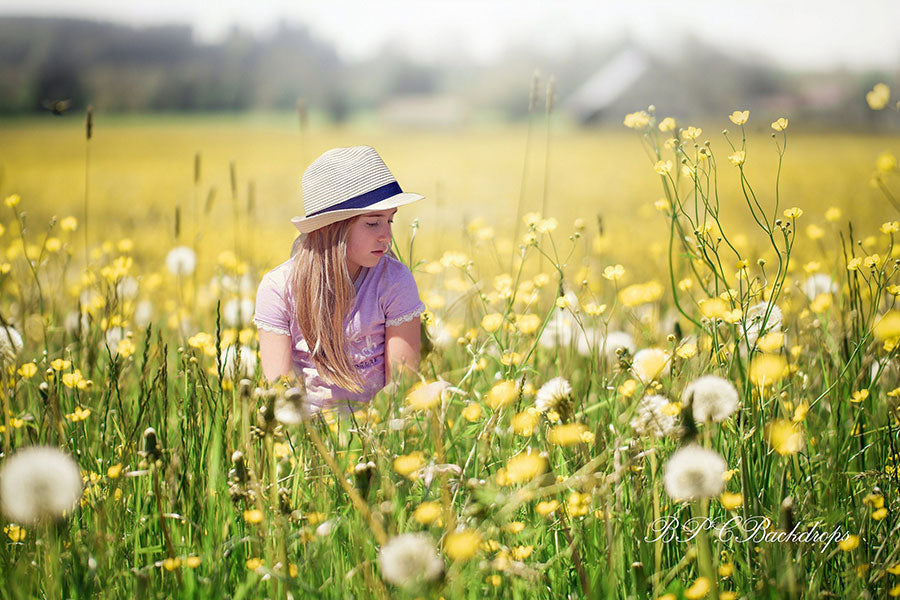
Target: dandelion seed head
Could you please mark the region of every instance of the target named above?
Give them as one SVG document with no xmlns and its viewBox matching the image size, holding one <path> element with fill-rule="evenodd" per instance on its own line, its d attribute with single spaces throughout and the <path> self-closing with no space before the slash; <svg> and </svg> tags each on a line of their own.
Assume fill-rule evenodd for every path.
<svg viewBox="0 0 900 600">
<path fill-rule="evenodd" d="M 72 509 L 81 497 L 82 479 L 79 468 L 70 456 L 54 447 L 33 446 L 19 451 L 4 461 L 0 469 L 0 503 L 4 512 L 12 522 L 31 523 L 48 518 L 59 518 Z"/>
<path fill-rule="evenodd" d="M 638 405 L 635 417 L 631 420 L 630 424 L 635 433 L 640 436 L 661 438 L 679 433 L 679 428 L 676 411 L 672 411 L 667 409 L 671 404 L 668 399 L 660 395 L 650 395 L 644 397 Z"/>
<path fill-rule="evenodd" d="M 746 340 L 748 347 L 752 347 L 760 336 L 770 332 L 781 330 L 783 316 L 781 311 L 777 305 L 762 302 L 754 305 L 749 308 L 746 313 L 747 328 L 746 329 Z M 766 312 L 769 312 L 767 319 Z M 765 323 L 762 322 L 765 317 Z"/>
<path fill-rule="evenodd" d="M 444 565 L 437 552 L 431 539 L 427 534 L 419 533 L 405 533 L 397 536 L 388 541 L 379 551 L 379 564 L 384 578 L 389 582 L 402 587 L 411 587 L 420 582 L 434 581 L 439 578 L 443 571 Z"/>
<path fill-rule="evenodd" d="M 814 274 L 805 280 L 801 286 L 801 291 L 812 301 L 821 294 L 837 293 L 837 285 L 829 275 L 820 273 Z"/>
<path fill-rule="evenodd" d="M 23 341 L 21 336 L 17 330 L 10 326 L 0 326 L 0 366 L 14 363 L 16 358 L 23 347 Z"/>
<path fill-rule="evenodd" d="M 682 403 L 684 407 L 692 406 L 694 420 L 700 424 L 707 421 L 720 422 L 728 418 L 739 406 L 739 400 L 738 393 L 733 384 L 724 378 L 713 375 L 706 375 L 692 381 L 685 389 L 682 396 Z"/>
<path fill-rule="evenodd" d="M 675 451 L 664 466 L 664 483 L 667 494 L 672 498 L 678 500 L 690 500 L 704 498 L 716 497 L 724 490 L 725 484 L 724 476 L 727 469 L 724 459 L 715 451 L 701 447 L 696 444 L 690 444 Z"/>
<path fill-rule="evenodd" d="M 253 300 L 246 298 L 239 299 L 235 298 L 228 301 L 225 305 L 222 311 L 223 319 L 228 326 L 233 327 L 237 327 L 249 324 L 254 314 L 255 305 Z"/>
<path fill-rule="evenodd" d="M 196 267 L 197 260 L 195 252 L 189 247 L 185 246 L 178 246 L 169 251 L 166 257 L 166 267 L 173 275 L 180 276 L 188 276 L 192 274 Z"/>
<path fill-rule="evenodd" d="M 572 388 L 568 381 L 562 377 L 555 377 L 544 384 L 537 392 L 535 400 L 535 407 L 539 412 L 543 413 L 555 407 L 564 399 L 568 397 L 572 394 Z"/>
<path fill-rule="evenodd" d="M 607 334 L 603 342 L 602 350 L 609 361 L 617 361 L 617 352 L 621 347 L 633 355 L 636 350 L 636 346 L 633 337 L 628 333 L 621 331 L 612 331 Z"/>
</svg>

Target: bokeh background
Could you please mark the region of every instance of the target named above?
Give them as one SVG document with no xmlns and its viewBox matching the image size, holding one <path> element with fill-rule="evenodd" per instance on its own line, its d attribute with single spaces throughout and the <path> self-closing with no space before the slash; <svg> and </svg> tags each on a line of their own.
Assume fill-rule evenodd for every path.
<svg viewBox="0 0 900 600">
<path fill-rule="evenodd" d="M 133 236 L 139 255 L 160 257 L 171 245 L 199 239 L 199 247 L 233 246 L 270 265 L 282 257 L 294 234 L 287 220 L 300 212 L 299 177 L 307 163 L 328 147 L 366 143 L 378 147 L 404 187 L 428 195 L 429 202 L 400 213 L 399 239 L 418 218 L 421 245 L 435 250 L 459 243 L 463 226 L 480 217 L 496 229 L 503 249 L 511 249 L 515 215 L 534 210 L 571 222 L 576 216 L 588 219 L 595 233 L 643 233 L 649 245 L 666 230 L 652 207 L 661 192 L 638 138 L 621 125 L 625 114 L 655 105 L 658 116 L 676 116 L 680 126 L 701 125 L 714 150 L 729 150 L 720 133 L 733 109 L 750 109 L 748 171 L 766 178 L 763 193 L 773 190 L 775 156 L 768 123 L 783 115 L 790 119 L 792 136 L 782 183 L 789 201 L 808 209 L 837 205 L 859 219 L 878 220 L 884 199 L 867 185 L 878 154 L 894 146 L 900 123 L 894 110 L 871 111 L 864 96 L 877 82 L 897 82 L 900 71 L 900 4 L 888 1 L 795 3 L 635 2 L 620 4 L 577 2 L 216 2 L 6 2 L 0 8 L 0 192 L 22 194 L 36 223 L 55 215 L 92 216 L 104 232 L 87 243 Z M 723 173 L 725 202 L 736 192 L 736 173 Z M 93 107 L 93 137 L 85 140 L 85 110 Z"/>
</svg>

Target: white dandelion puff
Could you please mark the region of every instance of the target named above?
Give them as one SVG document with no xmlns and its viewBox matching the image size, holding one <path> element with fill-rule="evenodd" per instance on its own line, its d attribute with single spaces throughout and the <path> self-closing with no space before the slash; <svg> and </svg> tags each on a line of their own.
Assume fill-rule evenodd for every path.
<svg viewBox="0 0 900 600">
<path fill-rule="evenodd" d="M 572 395 L 572 388 L 568 381 L 562 377 L 556 377 L 543 384 L 536 394 L 535 401 L 535 407 L 541 414 L 554 408 L 563 400 Z"/>
<path fill-rule="evenodd" d="M 638 405 L 635 417 L 630 421 L 630 425 L 636 434 L 640 436 L 660 438 L 679 433 L 680 429 L 678 422 L 677 411 L 667 409 L 672 406 L 667 398 L 659 395 L 650 395 L 644 397 Z"/>
<path fill-rule="evenodd" d="M 730 381 L 714 375 L 705 375 L 694 380 L 686 387 L 682 395 L 682 404 L 684 408 L 692 407 L 694 420 L 700 424 L 707 421 L 720 422 L 728 418 L 739 406 L 738 392 Z"/>
<path fill-rule="evenodd" d="M 636 350 L 636 346 L 633 337 L 628 333 L 621 331 L 612 331 L 607 334 L 603 340 L 602 348 L 602 352 L 610 362 L 614 362 L 618 360 L 618 355 L 617 353 L 620 348 L 626 350 L 633 355 Z"/>
<path fill-rule="evenodd" d="M 242 299 L 233 299 L 228 301 L 225 305 L 222 312 L 225 323 L 231 327 L 238 327 L 249 323 L 254 314 L 255 302 L 247 297 Z"/>
<path fill-rule="evenodd" d="M 285 392 L 284 396 L 276 399 L 274 406 L 274 416 L 277 421 L 285 425 L 296 425 L 308 419 L 315 414 L 317 407 L 309 401 L 308 395 L 307 397 L 300 388 L 290 388 Z"/>
<path fill-rule="evenodd" d="M 10 364 L 14 363 L 16 358 L 23 347 L 23 341 L 21 336 L 17 330 L 10 326 L 0 326 L 0 365 Z"/>
<path fill-rule="evenodd" d="M 5 461 L 0 468 L 0 501 L 4 513 L 13 521 L 20 523 L 33 523 L 42 519 L 62 517 L 75 506 L 81 496 L 82 479 L 79 467 L 69 455 L 53 447 L 33 446 L 19 451 Z"/>
<path fill-rule="evenodd" d="M 746 342 L 748 348 L 753 346 L 759 337 L 771 332 L 777 332 L 781 330 L 782 320 L 782 312 L 776 305 L 765 302 L 761 302 L 751 307 L 747 310 L 746 317 L 747 324 L 746 331 Z M 768 311 L 768 317 L 765 316 Z"/>
<path fill-rule="evenodd" d="M 178 246 L 169 251 L 166 257 L 166 265 L 168 270 L 173 274 L 177 276 L 190 276 L 195 270 L 197 260 L 195 252 L 189 247 L 185 246 Z"/>
<path fill-rule="evenodd" d="M 258 362 L 255 350 L 251 346 L 245 345 L 240 345 L 240 363 L 237 362 L 237 344 L 232 344 L 227 347 L 224 352 L 222 357 L 223 365 L 223 370 L 225 377 L 235 380 L 244 377 L 251 377 L 255 374 Z"/>
<path fill-rule="evenodd" d="M 727 469 L 725 461 L 717 452 L 702 447 L 696 444 L 689 444 L 674 452 L 665 465 L 663 478 L 666 491 L 669 496 L 676 500 L 689 500 L 714 497 L 719 495 L 725 488 L 724 475 Z"/>
<path fill-rule="evenodd" d="M 147 300 L 141 300 L 135 308 L 134 319 L 135 326 L 141 329 L 145 329 L 150 322 L 153 316 L 153 305 L 151 301 Z"/>
<path fill-rule="evenodd" d="M 809 300 L 813 300 L 819 295 L 827 293 L 836 293 L 838 289 L 837 285 L 829 275 L 820 273 L 814 274 L 807 278 L 800 287 L 802 292 L 807 296 Z"/>
<path fill-rule="evenodd" d="M 433 581 L 439 578 L 443 571 L 444 565 L 437 552 L 431 539 L 427 534 L 419 533 L 409 533 L 396 536 L 387 542 L 381 549 L 379 553 L 379 563 L 383 575 L 386 580 L 401 587 L 410 587 L 419 582 Z"/>
<path fill-rule="evenodd" d="M 134 277 L 128 276 L 123 276 L 116 286 L 116 293 L 119 299 L 126 300 L 133 300 L 137 295 L 139 288 L 138 282 Z"/>
<path fill-rule="evenodd" d="M 86 312 L 70 311 L 66 316 L 64 320 L 64 328 L 69 335 L 78 335 L 80 325 L 80 332 L 86 332 L 90 329 L 90 324 L 88 316 Z"/>
</svg>

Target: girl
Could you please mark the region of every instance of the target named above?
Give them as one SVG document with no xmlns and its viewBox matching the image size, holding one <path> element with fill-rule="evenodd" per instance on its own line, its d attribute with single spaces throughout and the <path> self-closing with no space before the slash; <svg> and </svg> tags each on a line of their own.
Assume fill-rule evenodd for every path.
<svg viewBox="0 0 900 600">
<path fill-rule="evenodd" d="M 368 146 L 330 149 L 313 162 L 304 173 L 301 181 L 305 216 L 291 219 L 301 234 L 295 242 L 290 259 L 264 275 L 258 289 L 254 321 L 259 331 L 260 355 L 264 376 L 271 381 L 293 372 L 304 376 L 308 399 L 314 407 L 344 406 L 354 410 L 368 401 L 403 369 L 417 370 L 420 345 L 420 316 L 424 309 L 411 272 L 391 252 L 391 224 L 398 207 L 424 198 L 420 194 L 404 193 L 376 151 Z"/>
</svg>

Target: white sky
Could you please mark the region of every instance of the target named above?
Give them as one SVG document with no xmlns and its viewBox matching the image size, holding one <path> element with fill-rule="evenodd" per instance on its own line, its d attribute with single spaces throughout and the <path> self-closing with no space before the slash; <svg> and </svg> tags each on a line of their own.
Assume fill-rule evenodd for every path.
<svg viewBox="0 0 900 600">
<path fill-rule="evenodd" d="M 463 52 L 479 60 L 491 60 L 511 41 L 524 41 L 549 50 L 564 51 L 577 39 L 598 40 L 628 36 L 664 51 L 687 32 L 737 53 L 750 52 L 789 67 L 810 68 L 842 67 L 859 68 L 897 67 L 900 62 L 900 0 L 515 0 L 215 0 L 200 2 L 185 0 L 0 0 L 0 15 L 61 16 L 100 19 L 133 25 L 184 23 L 192 25 L 198 39 L 212 41 L 221 38 L 234 24 L 261 34 L 283 22 L 306 24 L 317 36 L 332 42 L 347 59 L 363 56 L 390 40 L 399 40 L 424 59 L 448 52 Z"/>
</svg>

